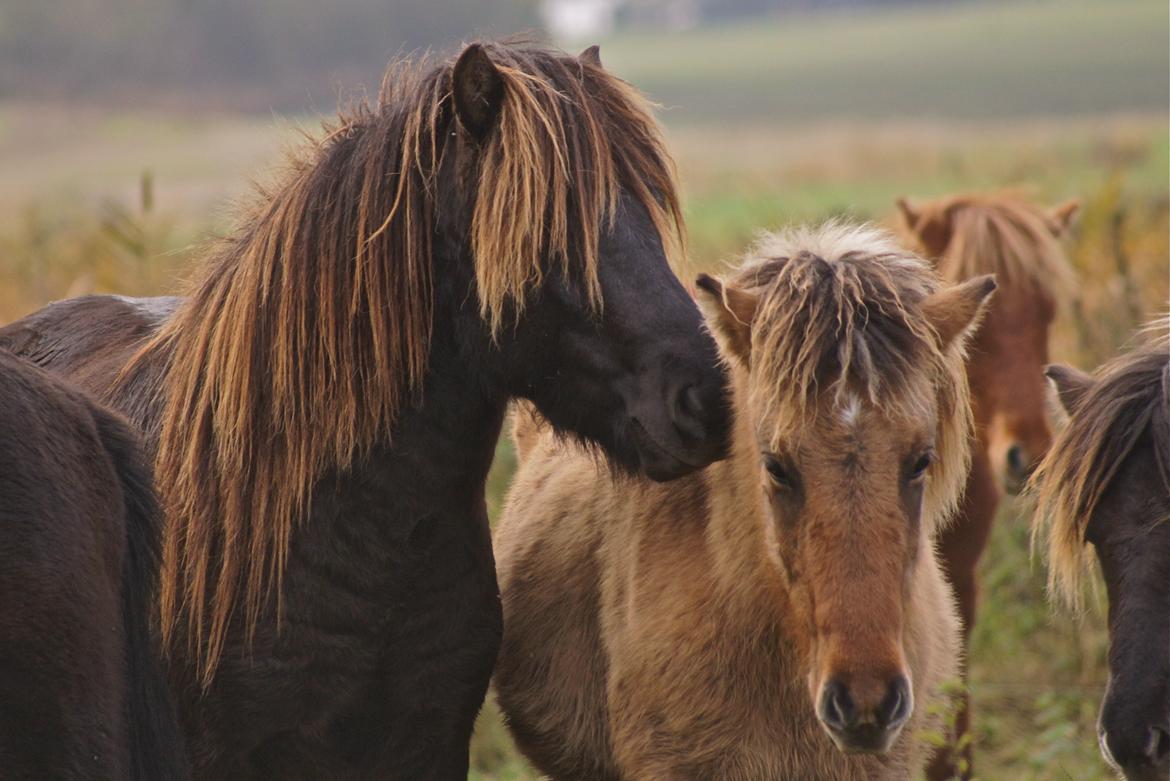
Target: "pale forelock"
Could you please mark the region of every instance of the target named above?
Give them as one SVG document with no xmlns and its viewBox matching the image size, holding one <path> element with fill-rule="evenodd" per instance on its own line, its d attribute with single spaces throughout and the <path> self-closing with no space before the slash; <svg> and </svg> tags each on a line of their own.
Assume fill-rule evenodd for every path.
<svg viewBox="0 0 1170 781">
<path fill-rule="evenodd" d="M 854 398 L 863 406 L 880 409 L 887 417 L 913 420 L 937 414 L 936 449 L 939 458 L 928 485 L 926 513 L 931 520 L 947 516 L 955 504 L 967 472 L 970 414 L 961 343 L 941 351 L 936 334 L 920 310 L 924 299 L 939 290 L 939 280 L 927 263 L 900 246 L 888 233 L 868 225 L 854 226 L 834 221 L 820 227 L 806 226 L 762 236 L 746 257 L 731 284 L 755 293 L 761 298 L 752 326 L 750 404 L 766 430 L 759 432 L 775 450 L 809 432 L 827 398 L 832 409 L 848 411 Z"/>
</svg>

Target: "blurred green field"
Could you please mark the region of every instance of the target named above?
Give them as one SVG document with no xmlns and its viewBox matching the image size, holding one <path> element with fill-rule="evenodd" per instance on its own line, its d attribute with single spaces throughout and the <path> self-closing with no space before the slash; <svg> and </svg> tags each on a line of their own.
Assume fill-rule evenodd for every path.
<svg viewBox="0 0 1170 781">
<path fill-rule="evenodd" d="M 602 60 L 668 107 L 672 121 L 733 125 L 740 120 L 797 123 L 837 118 L 896 119 L 911 115 L 931 118 L 986 119 L 1164 110 L 1167 102 L 1167 32 L 1170 8 L 1159 0 L 995 0 L 984 3 L 932 3 L 783 17 L 777 20 L 666 34 L 623 35 L 602 44 Z"/>
<path fill-rule="evenodd" d="M 1029 2 L 925 5 L 880 14 L 825 15 L 675 34 L 622 36 L 602 44 L 605 63 L 667 105 L 668 134 L 679 163 L 690 234 L 691 267 L 717 270 L 741 251 L 758 229 L 839 215 L 886 222 L 898 195 L 927 197 L 962 190 L 1016 187 L 1052 202 L 1081 196 L 1086 208 L 1068 246 L 1083 287 L 1076 307 L 1060 314 L 1052 357 L 1090 368 L 1117 350 L 1141 321 L 1166 310 L 1170 272 L 1170 120 L 1167 116 L 1170 8 L 1162 0 Z M 6 322 L 54 299 L 94 291 L 143 294 L 176 290 L 207 238 L 230 225 L 231 201 L 280 157 L 280 148 L 315 119 L 99 111 L 28 103 L 0 105 L 0 322 Z M 977 770 L 983 780 L 1110 779 L 1097 751 L 1093 722 L 1105 677 L 1105 637 L 1100 610 L 1078 621 L 1053 611 L 1043 598 L 1044 568 L 1028 556 L 1025 505 L 1007 502 L 983 564 L 984 604 L 974 639 L 972 668 Z M 473 740 L 473 779 L 533 779 L 489 700 Z M 515 462 L 505 439 L 488 485 L 489 510 L 496 515 Z"/>
</svg>

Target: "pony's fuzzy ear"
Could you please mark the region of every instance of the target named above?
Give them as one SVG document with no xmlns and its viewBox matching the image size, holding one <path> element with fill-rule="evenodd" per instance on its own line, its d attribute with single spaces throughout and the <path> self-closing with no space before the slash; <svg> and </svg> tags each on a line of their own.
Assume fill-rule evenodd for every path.
<svg viewBox="0 0 1170 781">
<path fill-rule="evenodd" d="M 582 62 L 588 65 L 599 68 L 603 67 L 600 57 L 599 50 L 599 46 L 595 44 L 588 47 L 578 55 L 578 59 Z"/>
<path fill-rule="evenodd" d="M 493 127 L 504 98 L 504 81 L 499 71 L 481 44 L 473 43 L 466 47 L 455 64 L 452 79 L 455 110 L 461 124 L 476 140 L 483 140 Z"/>
<path fill-rule="evenodd" d="M 997 287 L 994 276 L 990 274 L 976 277 L 933 294 L 922 302 L 922 313 L 938 334 L 941 347 L 945 350 L 959 337 L 964 336 L 976 326 L 988 298 Z"/>
<path fill-rule="evenodd" d="M 895 202 L 904 221 L 906 227 L 910 230 L 915 230 L 921 214 L 906 197 L 898 197 Z"/>
<path fill-rule="evenodd" d="M 1049 212 L 1049 217 L 1054 235 L 1059 238 L 1066 234 L 1070 228 L 1081 207 L 1080 199 L 1071 199 L 1052 208 Z"/>
<path fill-rule="evenodd" d="M 1061 364 L 1052 364 L 1045 368 L 1044 373 L 1051 383 L 1056 392 L 1056 397 L 1066 414 L 1073 415 L 1095 383 L 1092 376 L 1073 367 Z"/>
<path fill-rule="evenodd" d="M 718 279 L 706 274 L 700 274 L 696 280 L 696 298 L 711 330 L 726 353 L 748 366 L 750 362 L 751 340 L 751 326 L 760 300 L 757 295 L 728 286 Z"/>
</svg>

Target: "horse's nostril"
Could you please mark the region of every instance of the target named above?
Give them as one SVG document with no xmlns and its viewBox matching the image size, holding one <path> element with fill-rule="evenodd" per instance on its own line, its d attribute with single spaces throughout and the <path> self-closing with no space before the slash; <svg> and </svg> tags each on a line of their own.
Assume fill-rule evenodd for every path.
<svg viewBox="0 0 1170 781">
<path fill-rule="evenodd" d="M 890 684 L 887 692 L 876 713 L 877 723 L 888 730 L 897 727 L 906 721 L 910 714 L 912 706 L 912 700 L 907 680 L 900 676 Z"/>
<path fill-rule="evenodd" d="M 680 403 L 683 411 L 695 417 L 701 416 L 703 405 L 699 392 L 696 386 L 692 385 L 687 388 L 681 396 Z"/>
<path fill-rule="evenodd" d="M 706 429 L 703 421 L 704 417 L 704 401 L 699 385 L 691 384 L 680 389 L 676 394 L 673 407 L 673 422 L 683 434 L 696 440 L 702 440 L 706 435 Z"/>
<path fill-rule="evenodd" d="M 1149 745 L 1147 753 L 1153 762 L 1157 764 L 1167 761 L 1170 757 L 1170 734 L 1164 729 L 1158 727 L 1154 727 L 1149 731 L 1151 732 Z"/>
<path fill-rule="evenodd" d="M 1028 466 L 1023 450 L 1019 444 L 1013 444 L 1008 449 L 1006 455 L 1007 466 L 1011 473 L 1018 475 L 1022 475 L 1026 473 Z"/>
<path fill-rule="evenodd" d="M 831 729 L 838 731 L 845 731 L 854 725 L 857 720 L 857 714 L 856 709 L 847 689 L 839 680 L 833 679 L 826 683 L 822 693 L 819 717 Z"/>
</svg>

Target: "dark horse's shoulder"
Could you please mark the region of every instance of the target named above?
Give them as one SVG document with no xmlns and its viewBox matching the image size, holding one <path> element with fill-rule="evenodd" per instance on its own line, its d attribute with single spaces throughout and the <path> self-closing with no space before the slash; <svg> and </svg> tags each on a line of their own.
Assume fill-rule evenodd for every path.
<svg viewBox="0 0 1170 781">
<path fill-rule="evenodd" d="M 178 297 L 132 298 L 111 295 L 94 295 L 55 302 L 19 320 L 0 328 L 0 349 L 6 349 L 41 366 L 71 377 L 84 386 L 89 385 L 84 379 L 98 366 L 124 364 L 131 351 L 172 315 L 181 301 Z"/>
</svg>

